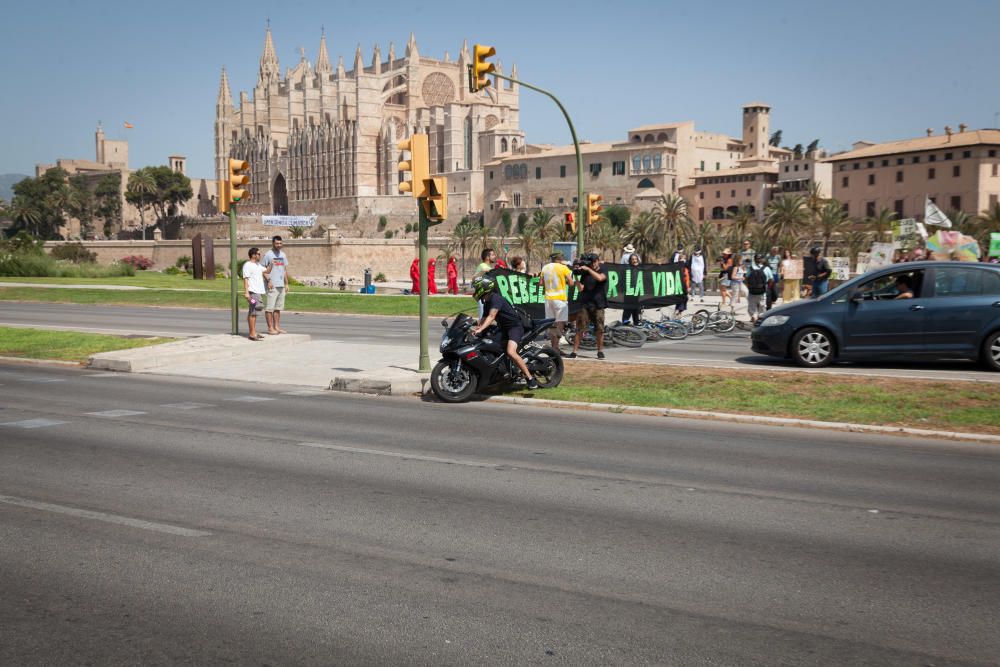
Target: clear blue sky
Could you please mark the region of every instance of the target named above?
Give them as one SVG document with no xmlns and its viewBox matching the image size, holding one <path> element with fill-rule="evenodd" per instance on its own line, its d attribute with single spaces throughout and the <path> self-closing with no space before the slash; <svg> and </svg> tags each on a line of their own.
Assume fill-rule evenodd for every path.
<svg viewBox="0 0 1000 667">
<path fill-rule="evenodd" d="M 377 42 L 385 55 L 390 40 L 400 54 L 412 30 L 423 55 L 456 57 L 463 39 L 495 45 L 507 72 L 515 61 L 523 79 L 554 90 L 570 110 L 582 139 L 623 140 L 630 125 L 693 119 L 701 129 L 740 135 L 740 105 L 759 99 L 772 105 L 772 129 L 782 129 L 788 145 L 819 139 L 827 149 L 844 149 L 857 139 L 886 140 L 922 135 L 925 128 L 966 123 L 974 128 L 991 127 L 1000 108 L 997 56 L 1000 3 L 995 0 L 786 2 L 522 2 L 518 0 L 477 4 L 491 9 L 489 15 L 474 17 L 471 2 L 197 2 L 57 2 L 8 4 L 0 17 L 0 61 L 3 67 L 0 124 L 0 172 L 33 173 L 34 164 L 61 158 L 93 158 L 93 128 L 102 119 L 110 137 L 124 135 L 123 121 L 136 125 L 128 134 L 132 167 L 165 163 L 169 153 L 187 154 L 191 176 L 213 177 L 213 123 L 220 68 L 227 66 L 234 94 L 254 86 L 268 16 L 283 69 L 297 62 L 300 45 L 314 62 L 322 25 L 326 27 L 332 60 L 342 53 L 349 68 L 359 41 L 367 64 Z M 569 137 L 560 114 L 548 100 L 523 90 L 521 119 L 529 143 L 568 143 Z M 236 22 L 226 23 L 226 7 L 232 7 Z"/>
</svg>

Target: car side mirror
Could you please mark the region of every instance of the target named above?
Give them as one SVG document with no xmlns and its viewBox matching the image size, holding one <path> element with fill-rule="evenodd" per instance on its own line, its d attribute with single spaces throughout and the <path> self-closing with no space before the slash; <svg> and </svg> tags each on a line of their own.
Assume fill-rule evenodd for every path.
<svg viewBox="0 0 1000 667">
<path fill-rule="evenodd" d="M 853 303 L 860 303 L 864 301 L 864 296 L 862 292 L 854 292 L 849 300 Z"/>
<path fill-rule="evenodd" d="M 448 327 L 448 323 L 447 319 L 442 319 L 441 323 L 442 327 L 446 328 Z"/>
</svg>

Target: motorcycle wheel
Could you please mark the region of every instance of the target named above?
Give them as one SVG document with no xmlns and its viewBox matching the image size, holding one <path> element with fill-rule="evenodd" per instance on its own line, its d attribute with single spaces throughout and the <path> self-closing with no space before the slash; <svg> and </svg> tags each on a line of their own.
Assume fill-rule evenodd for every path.
<svg viewBox="0 0 1000 667">
<path fill-rule="evenodd" d="M 538 383 L 540 388 L 554 388 L 560 384 L 564 373 L 563 358 L 549 347 L 545 347 L 533 355 L 531 359 L 525 361 Z"/>
<path fill-rule="evenodd" d="M 431 386 L 434 393 L 440 400 L 449 403 L 458 403 L 467 401 L 477 389 L 478 376 L 464 364 L 460 364 L 457 373 L 453 373 L 450 362 L 440 361 L 433 369 L 431 375 Z"/>
</svg>

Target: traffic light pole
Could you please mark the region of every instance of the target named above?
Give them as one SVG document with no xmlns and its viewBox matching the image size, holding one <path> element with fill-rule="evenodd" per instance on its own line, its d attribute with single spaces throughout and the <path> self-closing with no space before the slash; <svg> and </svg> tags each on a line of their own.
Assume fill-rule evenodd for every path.
<svg viewBox="0 0 1000 667">
<path fill-rule="evenodd" d="M 230 257 L 231 289 L 231 331 L 232 335 L 238 335 L 238 292 L 239 294 L 237 270 L 238 265 L 237 252 L 237 242 L 236 238 L 237 228 L 237 224 L 236 203 L 230 205 L 228 213 L 229 215 Z"/>
<path fill-rule="evenodd" d="M 418 198 L 418 247 L 420 284 L 419 299 L 419 349 L 418 372 L 427 372 L 431 370 L 429 361 L 428 342 L 428 303 L 429 285 L 428 276 L 429 272 L 428 265 L 428 234 L 429 222 L 424 209 L 424 198 Z"/>
<path fill-rule="evenodd" d="M 574 145 L 577 165 L 577 255 L 583 255 L 585 248 L 585 242 L 586 212 L 583 191 L 582 164 L 582 157 L 578 140 L 571 118 L 563 105 L 556 96 L 546 90 L 495 72 L 490 72 L 491 76 L 520 85 L 545 95 L 552 99 L 562 112 L 568 124 Z"/>
</svg>

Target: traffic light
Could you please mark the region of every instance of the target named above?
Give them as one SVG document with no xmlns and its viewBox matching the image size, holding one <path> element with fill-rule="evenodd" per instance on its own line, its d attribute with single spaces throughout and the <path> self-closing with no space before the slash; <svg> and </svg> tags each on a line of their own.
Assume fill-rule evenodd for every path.
<svg viewBox="0 0 1000 667">
<path fill-rule="evenodd" d="M 588 226 L 596 223 L 601 214 L 603 207 L 599 204 L 603 199 L 602 195 L 592 194 L 587 194 L 587 219 L 586 221 Z"/>
<path fill-rule="evenodd" d="M 440 223 L 447 218 L 447 179 L 444 177 L 435 177 L 426 179 L 425 184 L 425 194 L 426 198 L 423 203 L 426 216 L 429 221 L 434 224 Z"/>
<path fill-rule="evenodd" d="M 249 165 L 247 161 L 235 159 L 229 159 L 229 175 L 227 193 L 227 200 L 231 203 L 237 203 L 250 198 L 250 193 L 245 187 L 249 181 L 249 177 L 248 173 L 240 173 L 249 171 Z"/>
<path fill-rule="evenodd" d="M 497 54 L 494 47 L 477 44 L 475 44 L 473 50 L 473 63 L 470 67 L 470 79 L 469 86 L 470 92 L 478 92 L 490 85 L 490 81 L 486 75 L 495 72 L 495 65 L 484 60 Z"/>
<path fill-rule="evenodd" d="M 223 214 L 228 213 L 231 203 L 229 197 L 229 188 L 227 180 L 217 180 L 217 208 L 219 213 Z"/>
<path fill-rule="evenodd" d="M 413 134 L 410 138 L 399 141 L 397 145 L 399 149 L 410 153 L 410 159 L 406 161 L 399 161 L 398 168 L 401 175 L 405 172 L 410 172 L 411 180 L 400 182 L 398 188 L 400 193 L 411 193 L 414 198 L 421 198 L 426 196 L 426 181 L 429 177 L 429 162 L 428 139 L 427 134 Z"/>
<path fill-rule="evenodd" d="M 565 231 L 575 234 L 577 230 L 575 216 L 574 212 L 567 212 L 563 215 L 565 215 L 564 227 Z"/>
</svg>

